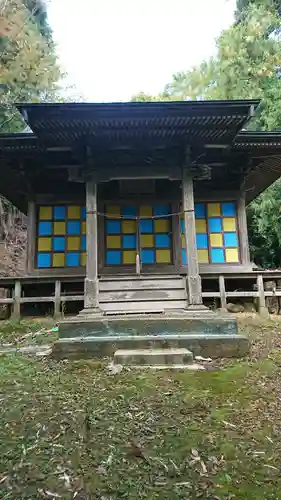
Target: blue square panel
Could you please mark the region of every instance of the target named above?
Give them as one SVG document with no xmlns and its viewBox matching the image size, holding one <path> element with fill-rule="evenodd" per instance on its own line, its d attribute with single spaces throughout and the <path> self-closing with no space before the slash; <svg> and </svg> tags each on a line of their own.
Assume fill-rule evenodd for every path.
<svg viewBox="0 0 281 500">
<path fill-rule="evenodd" d="M 223 249 L 213 248 L 211 250 L 211 259 L 212 263 L 223 263 L 225 262 L 224 253 Z"/>
<path fill-rule="evenodd" d="M 238 241 L 237 234 L 234 232 L 230 233 L 224 233 L 224 245 L 227 247 L 238 247 Z"/>
<path fill-rule="evenodd" d="M 236 215 L 236 210 L 235 203 L 233 202 L 224 202 L 226 203 L 222 203 L 222 215 L 225 216 L 230 216 L 232 217 Z"/>
<path fill-rule="evenodd" d="M 153 264 L 155 261 L 155 255 L 154 250 L 142 249 L 141 250 L 141 258 L 142 264 Z"/>
<path fill-rule="evenodd" d="M 80 221 L 68 221 L 67 224 L 67 234 L 70 235 L 80 235 L 81 225 Z"/>
<path fill-rule="evenodd" d="M 66 210 L 65 206 L 55 206 L 54 209 L 54 219 L 57 220 L 65 220 L 66 216 Z"/>
<path fill-rule="evenodd" d="M 167 216 L 169 213 L 169 206 L 167 205 L 155 205 L 154 210 L 154 216 Z"/>
<path fill-rule="evenodd" d="M 182 263 L 183 265 L 187 265 L 187 256 L 186 249 L 182 249 Z"/>
<path fill-rule="evenodd" d="M 153 224 L 152 220 L 140 220 L 140 232 L 143 234 L 148 234 L 153 233 Z"/>
<path fill-rule="evenodd" d="M 158 248 L 170 248 L 170 239 L 168 234 L 156 234 L 155 237 L 155 246 Z"/>
<path fill-rule="evenodd" d="M 121 251 L 119 250 L 108 250 L 106 253 L 106 264 L 109 265 L 120 265 L 121 263 Z"/>
<path fill-rule="evenodd" d="M 122 247 L 125 249 L 135 249 L 136 247 L 136 236 L 134 235 L 124 235 L 123 238 Z"/>
<path fill-rule="evenodd" d="M 37 267 L 40 268 L 47 268 L 51 267 L 51 254 L 49 253 L 38 253 L 37 260 Z"/>
<path fill-rule="evenodd" d="M 207 249 L 208 247 L 208 241 L 207 234 L 197 234 L 196 237 L 196 241 L 197 249 Z"/>
<path fill-rule="evenodd" d="M 120 234 L 121 230 L 121 225 L 120 221 L 112 220 L 107 220 L 106 225 L 106 234 Z"/>
<path fill-rule="evenodd" d="M 81 239 L 81 251 L 85 252 L 86 250 L 86 237 L 84 234 Z"/>
<path fill-rule="evenodd" d="M 205 209 L 205 205 L 202 203 L 196 203 L 195 206 L 195 218 L 205 218 L 206 211 Z"/>
<path fill-rule="evenodd" d="M 78 252 L 68 252 L 66 255 L 66 265 L 69 267 L 76 267 L 80 265 L 80 253 Z"/>
<path fill-rule="evenodd" d="M 65 251 L 65 237 L 54 237 L 53 240 L 53 249 L 55 252 L 60 251 Z"/>
<path fill-rule="evenodd" d="M 81 210 L 81 216 L 82 220 L 86 220 L 86 207 L 82 207 Z"/>
<path fill-rule="evenodd" d="M 184 234 L 184 220 L 182 220 L 180 221 L 181 229 L 181 233 Z"/>
<path fill-rule="evenodd" d="M 213 217 L 208 219 L 209 227 L 209 232 L 212 233 L 221 232 L 222 230 L 222 223 L 220 218 Z"/>
<path fill-rule="evenodd" d="M 52 223 L 50 222 L 44 222 L 40 221 L 38 227 L 38 232 L 39 236 L 48 236 L 52 234 Z"/>
<path fill-rule="evenodd" d="M 122 209 L 122 215 L 127 218 L 135 218 L 137 215 L 137 210 L 135 206 L 124 206 Z"/>
</svg>

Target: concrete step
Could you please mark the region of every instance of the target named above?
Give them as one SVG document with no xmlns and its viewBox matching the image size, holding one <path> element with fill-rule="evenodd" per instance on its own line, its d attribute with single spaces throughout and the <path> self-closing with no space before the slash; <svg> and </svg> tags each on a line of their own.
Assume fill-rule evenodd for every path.
<svg viewBox="0 0 281 500">
<path fill-rule="evenodd" d="M 184 348 L 169 348 L 165 349 L 119 349 L 114 354 L 114 363 L 119 365 L 126 366 L 170 366 L 191 364 L 193 360 L 193 356 L 192 352 Z"/>
</svg>

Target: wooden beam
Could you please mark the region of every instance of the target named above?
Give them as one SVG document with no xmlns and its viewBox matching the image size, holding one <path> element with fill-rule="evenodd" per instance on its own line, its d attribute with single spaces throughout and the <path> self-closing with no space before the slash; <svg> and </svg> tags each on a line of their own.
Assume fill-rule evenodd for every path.
<svg viewBox="0 0 281 500">
<path fill-rule="evenodd" d="M 227 307 L 226 291 L 225 286 L 225 280 L 223 275 L 220 275 L 219 278 L 219 287 L 220 293 L 221 309 L 226 311 Z"/>
<path fill-rule="evenodd" d="M 56 280 L 55 283 L 55 290 L 54 309 L 54 318 L 56 319 L 60 318 L 61 314 L 61 282 L 60 280 Z"/>
<path fill-rule="evenodd" d="M 21 282 L 18 280 L 16 280 L 15 283 L 13 295 L 13 304 L 12 317 L 11 315 L 12 320 L 17 321 L 21 320 L 20 319 L 20 313 L 21 293 Z"/>
<path fill-rule="evenodd" d="M 263 278 L 262 273 L 257 276 L 257 285 L 259 297 L 258 303 L 259 305 L 259 312 L 262 316 L 267 317 L 269 314 L 268 310 L 266 306 L 265 296 Z"/>
<path fill-rule="evenodd" d="M 246 198 L 245 193 L 246 192 L 242 191 L 238 199 L 238 215 L 239 237 L 240 247 L 241 263 L 244 265 L 248 265 L 250 262 L 250 254 L 249 250 L 248 231 L 247 225 L 246 208 Z"/>
<path fill-rule="evenodd" d="M 27 245 L 26 266 L 26 270 L 27 274 L 32 274 L 34 267 L 35 256 L 36 236 L 36 206 L 35 201 L 29 201 L 28 204 L 27 230 Z"/>
<path fill-rule="evenodd" d="M 187 276 L 187 289 L 189 305 L 190 308 L 197 308 L 201 309 L 206 308 L 203 306 L 202 293 L 201 278 L 199 274 L 199 269 L 196 244 L 195 212 L 194 209 L 194 196 L 192 175 L 188 167 L 184 166 L 182 169 L 182 205 L 184 213 L 184 232 L 186 248 L 187 262 L 188 273 Z"/>
</svg>

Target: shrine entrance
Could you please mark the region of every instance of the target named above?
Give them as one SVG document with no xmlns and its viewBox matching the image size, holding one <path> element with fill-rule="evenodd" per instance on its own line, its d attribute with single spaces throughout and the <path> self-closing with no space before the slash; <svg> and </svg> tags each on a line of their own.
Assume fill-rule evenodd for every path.
<svg viewBox="0 0 281 500">
<path fill-rule="evenodd" d="M 122 203 L 108 203 L 104 205 L 104 268 L 112 270 L 112 272 L 133 274 L 150 273 L 174 269 L 175 257 L 173 233 L 172 204 L 162 202 L 158 203 L 133 203 L 130 201 Z"/>
</svg>

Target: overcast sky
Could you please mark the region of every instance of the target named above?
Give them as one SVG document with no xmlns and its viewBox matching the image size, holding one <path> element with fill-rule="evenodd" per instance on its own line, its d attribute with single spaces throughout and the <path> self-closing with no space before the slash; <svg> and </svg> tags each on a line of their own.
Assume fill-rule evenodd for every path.
<svg viewBox="0 0 281 500">
<path fill-rule="evenodd" d="M 116 101 L 129 100 L 132 95 L 140 91 L 156 94 L 170 81 L 173 73 L 188 69 L 215 52 L 215 40 L 222 30 L 232 24 L 235 5 L 235 0 L 78 0 L 52 0 L 49 9 L 49 21 L 54 31 L 54 38 L 58 45 L 58 51 L 62 65 L 69 75 L 69 81 L 90 101 Z"/>
</svg>

